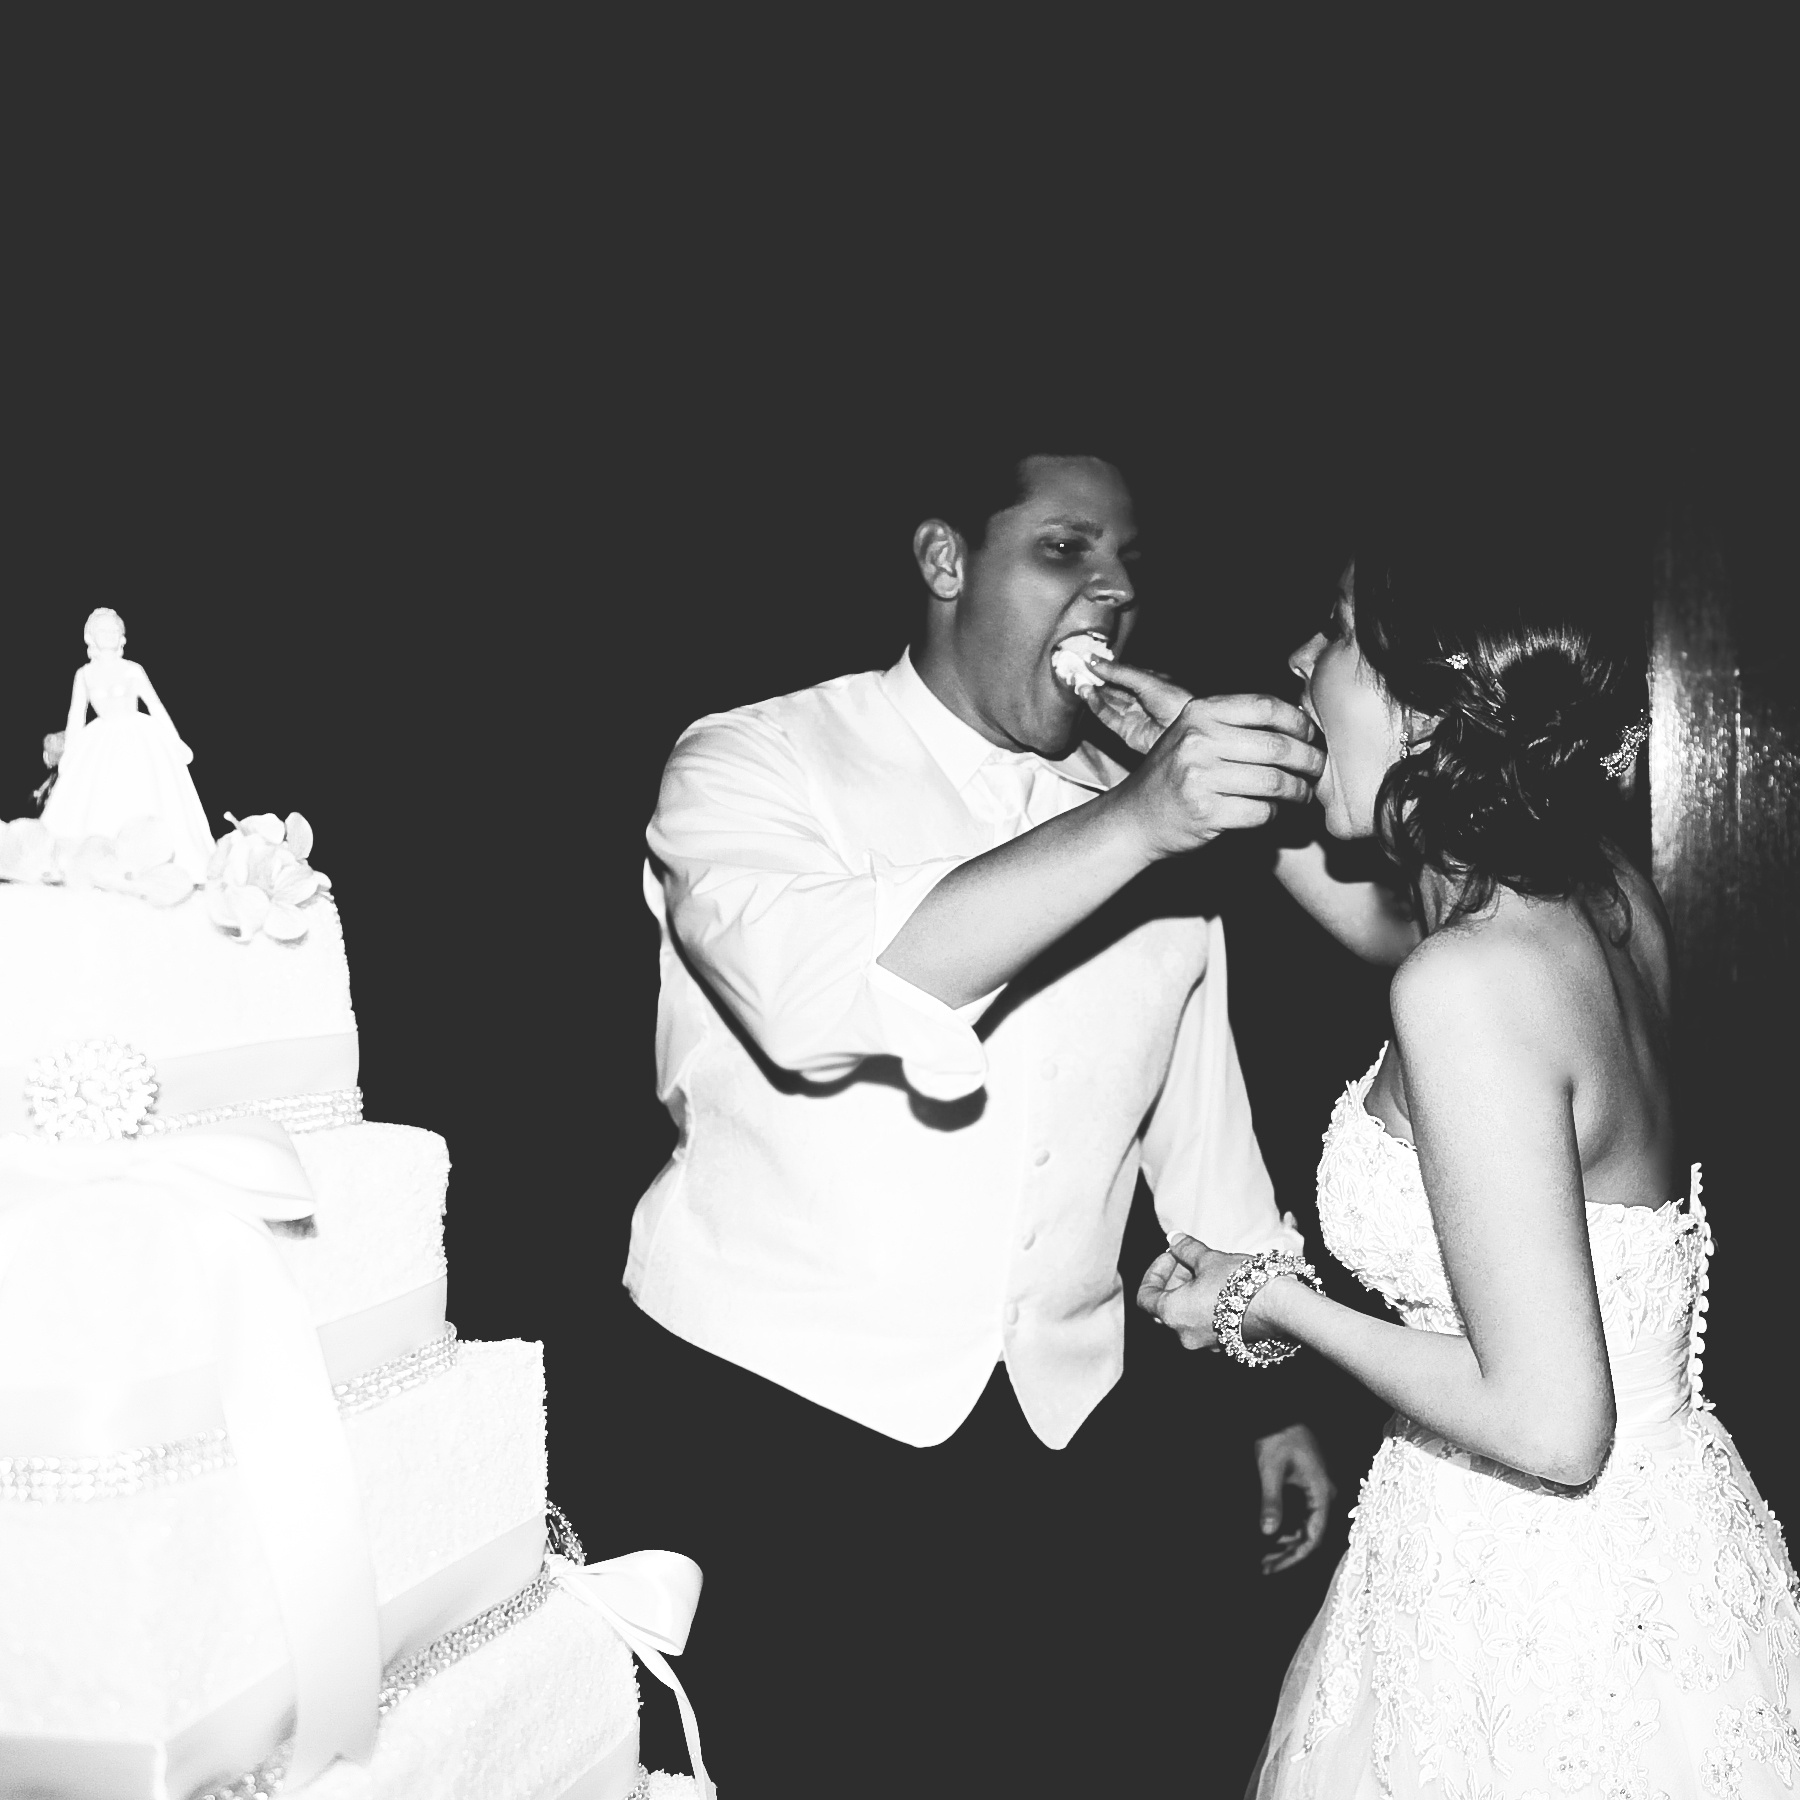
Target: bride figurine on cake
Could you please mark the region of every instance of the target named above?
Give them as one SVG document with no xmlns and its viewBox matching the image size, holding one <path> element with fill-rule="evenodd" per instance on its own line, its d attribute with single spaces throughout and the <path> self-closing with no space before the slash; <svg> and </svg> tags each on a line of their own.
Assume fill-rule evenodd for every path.
<svg viewBox="0 0 1800 1800">
<path fill-rule="evenodd" d="M 125 628 L 118 612 L 102 606 L 89 614 L 84 631 L 90 659 L 75 675 L 65 736 L 55 782 L 44 805 L 42 823 L 57 838 L 114 837 L 126 822 L 151 816 L 160 820 L 176 842 L 174 861 L 198 880 L 203 879 L 214 842 L 187 765 L 193 760 L 142 666 L 124 658 Z"/>
</svg>

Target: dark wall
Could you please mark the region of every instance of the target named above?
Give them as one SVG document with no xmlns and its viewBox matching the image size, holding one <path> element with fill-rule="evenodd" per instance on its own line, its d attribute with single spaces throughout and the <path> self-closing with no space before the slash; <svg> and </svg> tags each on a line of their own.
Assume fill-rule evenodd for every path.
<svg viewBox="0 0 1800 1800">
<path fill-rule="evenodd" d="M 208 811 L 305 810 L 345 910 L 370 1116 L 437 1128 L 451 1143 L 451 1313 L 467 1336 L 543 1338 L 550 1377 L 552 1488 L 598 1552 L 656 1541 L 632 1510 L 631 1468 L 655 1443 L 619 1441 L 608 1397 L 634 1378 L 615 1350 L 628 1217 L 674 1137 L 651 1089 L 656 937 L 638 890 L 642 839 L 662 762 L 680 727 L 704 712 L 892 660 L 913 626 L 910 474 L 934 446 L 1000 418 L 1112 449 L 1135 482 L 1146 534 L 1142 659 L 1211 692 L 1278 682 L 1282 655 L 1319 620 L 1364 501 L 1400 480 L 1507 488 L 1572 520 L 1570 530 L 1647 609 L 1655 530 L 1681 491 L 1668 452 L 1690 442 L 1658 346 L 1558 287 L 1538 295 L 1536 336 L 1499 297 L 1479 321 L 1442 319 L 1415 293 L 1374 333 L 1317 245 L 1292 245 L 1292 278 L 1261 294 L 1222 258 L 1209 279 L 1123 287 L 1108 305 L 1022 268 L 977 312 L 956 269 L 932 281 L 929 314 L 903 295 L 825 287 L 701 235 L 669 261 L 612 232 L 526 211 L 516 182 L 502 220 L 465 217 L 430 185 L 349 236 L 251 259 L 200 308 L 186 289 L 73 307 L 28 335 L 35 379 L 13 425 L 22 454 L 0 559 L 8 601 L 0 681 L 0 814 L 27 812 L 42 733 L 60 726 L 87 609 L 113 604 L 189 742 Z M 1384 983 L 1323 940 L 1239 853 L 1228 888 L 1234 1018 L 1263 1145 L 1284 1201 L 1310 1223 L 1312 1169 L 1332 1099 L 1386 1035 Z M 1788 1355 L 1777 1330 L 1740 1331 L 1721 1304 L 1711 1385 L 1727 1419 L 1768 1413 L 1759 1377 Z M 1327 1374 L 1320 1389 L 1346 1498 L 1370 1449 L 1381 1409 Z M 1785 1217 L 1728 1215 L 1720 1190 L 1721 1302 L 1731 1258 L 1792 1256 Z M 1271 1669 L 1303 1627 L 1326 1571 L 1323 1558 L 1270 1600 Z M 1753 1463 L 1779 1509 L 1800 1518 L 1800 1489 L 1776 1431 L 1753 1429 Z M 1140 1214 L 1121 1260 L 1134 1283 L 1155 1237 Z M 730 1675 L 706 1669 L 703 1627 L 690 1660 L 697 1694 Z M 421 196 L 450 221 L 437 235 L 417 225 Z M 1733 1186 L 1780 1191 L 1773 1162 Z"/>
<path fill-rule="evenodd" d="M 638 891 L 642 838 L 662 761 L 681 726 L 701 713 L 894 658 L 920 603 L 906 548 L 908 479 L 939 429 L 870 359 L 864 381 L 712 381 L 701 363 L 616 411 L 605 445 L 558 428 L 564 391 L 528 362 L 517 385 L 475 383 L 449 411 L 414 361 L 367 356 L 344 368 L 264 361 L 257 404 L 159 438 L 147 409 L 122 405 L 108 441 L 65 437 L 31 471 L 5 558 L 12 601 L 0 674 L 0 812 L 28 812 L 42 733 L 60 726 L 87 608 L 112 603 L 190 743 L 208 811 L 305 810 L 345 910 L 371 1115 L 435 1126 L 452 1140 L 454 1313 L 466 1333 L 546 1337 L 555 1397 L 605 1382 L 605 1322 L 616 1305 L 629 1211 L 673 1140 L 651 1088 L 656 938 Z M 1279 683 L 1283 652 L 1312 628 L 1329 596 L 1361 495 L 1400 462 L 1391 431 L 1348 455 L 1338 387 L 1259 378 L 1067 408 L 1062 427 L 1114 445 L 1138 487 L 1147 551 L 1140 655 L 1203 690 Z M 1333 1093 L 1366 1065 L 1386 1032 L 1381 983 L 1327 943 L 1241 857 L 1232 906 L 1233 1008 L 1265 1149 L 1288 1203 L 1309 1210 L 1311 1166 Z M 1622 427 L 1610 440 L 1572 403 L 1561 458 L 1527 458 L 1528 439 L 1429 446 L 1487 479 L 1519 481 L 1523 465 L 1647 604 L 1660 475 Z M 984 399 L 989 415 L 1059 416 L 1023 388 Z M 581 1479 L 581 1433 L 555 1436 L 558 1478 Z"/>
</svg>

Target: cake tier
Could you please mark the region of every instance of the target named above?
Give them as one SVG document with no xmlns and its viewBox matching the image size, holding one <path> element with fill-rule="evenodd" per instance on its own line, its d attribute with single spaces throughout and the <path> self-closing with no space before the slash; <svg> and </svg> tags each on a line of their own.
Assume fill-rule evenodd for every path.
<svg viewBox="0 0 1800 1800">
<path fill-rule="evenodd" d="M 365 1789 L 358 1771 L 340 1764 L 292 1794 L 291 1800 L 626 1800 L 638 1778 L 638 1694 L 632 1653 L 595 1611 L 566 1594 L 554 1590 L 537 1611 L 406 1697 L 383 1719 Z M 669 1783 L 669 1795 L 694 1792 L 691 1782 Z"/>
<path fill-rule="evenodd" d="M 41 1054 L 84 1039 L 116 1039 L 148 1057 L 160 1083 L 155 1110 L 165 1118 L 235 1101 L 353 1088 L 357 1077 L 355 1027 L 340 918 L 332 901 L 323 895 L 305 908 L 309 931 L 299 943 L 235 939 L 215 926 L 200 895 L 163 909 L 126 894 L 0 882 L 0 967 L 8 1002 L 0 1014 L 0 1131 L 28 1129 L 23 1092 L 25 1070 Z"/>
<path fill-rule="evenodd" d="M 31 1280 L 9 1283 L 0 1318 L 0 1458 L 97 1456 L 217 1429 L 223 1422 L 211 1373 L 216 1325 L 189 1244 L 124 1198 L 48 1223 L 34 1253 Z M 306 1235 L 278 1235 L 276 1244 L 318 1323 L 332 1380 L 340 1383 L 419 1347 L 440 1332 L 445 1318 L 444 1207 L 449 1164 L 443 1139 L 404 1125 L 362 1124 L 295 1135 L 292 1140 L 316 1197 L 312 1228 Z"/>
<path fill-rule="evenodd" d="M 285 1641 L 274 1592 L 234 1470 L 228 1469 L 121 1499 L 0 1505 L 0 1790 L 95 1797 L 182 1795 L 255 1766 L 280 1738 L 293 1700 Z M 406 1654 L 529 1584 L 542 1563 L 546 1468 L 541 1345 L 511 1342 L 465 1345 L 450 1370 L 345 1422 L 376 1573 L 384 1661 Z"/>
</svg>

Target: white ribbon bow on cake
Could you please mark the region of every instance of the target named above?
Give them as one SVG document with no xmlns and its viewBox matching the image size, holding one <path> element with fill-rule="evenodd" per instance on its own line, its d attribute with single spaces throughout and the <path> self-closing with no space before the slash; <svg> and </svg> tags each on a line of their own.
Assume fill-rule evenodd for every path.
<svg viewBox="0 0 1800 1800">
<path fill-rule="evenodd" d="M 650 1671 L 674 1693 L 680 1713 L 692 1772 L 703 1800 L 715 1800 L 715 1790 L 703 1764 L 696 1716 L 683 1687 L 665 1659 L 684 1650 L 700 1596 L 703 1575 L 697 1563 L 682 1554 L 660 1550 L 646 1550 L 584 1565 L 581 1542 L 559 1510 L 552 1509 L 557 1584 L 599 1613 Z"/>
<path fill-rule="evenodd" d="M 354 1471 L 315 1324 L 265 1221 L 307 1219 L 313 1210 L 310 1185 L 286 1131 L 265 1119 L 242 1118 L 160 1136 L 62 1144 L 18 1136 L 0 1137 L 0 1310 L 10 1283 L 24 1282 L 80 1250 L 82 1231 L 99 1225 L 123 1202 L 187 1244 L 213 1319 L 220 1403 L 242 1488 L 270 1569 L 293 1667 L 297 1720 L 287 1779 L 299 1786 L 340 1755 L 364 1763 L 373 1754 L 381 1664 L 373 1568 Z M 0 1390 L 0 1454 L 6 1453 L 9 1423 L 4 1390 Z"/>
</svg>

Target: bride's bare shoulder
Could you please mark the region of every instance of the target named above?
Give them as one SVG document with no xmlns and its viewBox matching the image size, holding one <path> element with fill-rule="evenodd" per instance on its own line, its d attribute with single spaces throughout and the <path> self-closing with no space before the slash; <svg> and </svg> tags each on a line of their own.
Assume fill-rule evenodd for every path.
<svg viewBox="0 0 1800 1800">
<path fill-rule="evenodd" d="M 1535 1036 L 1559 1009 L 1568 974 L 1569 947 L 1539 904 L 1505 892 L 1485 915 L 1428 934 L 1399 967 L 1389 996 L 1396 1033 L 1402 1045 L 1454 1031 L 1523 1031 Z"/>
<path fill-rule="evenodd" d="M 1609 1015 L 1613 996 L 1641 981 L 1667 1009 L 1670 958 L 1668 915 L 1652 882 L 1622 858 L 1617 863 L 1618 892 L 1592 899 L 1533 899 L 1502 889 L 1485 912 L 1427 935 L 1397 971 L 1390 997 L 1397 1040 L 1404 1046 L 1449 1036 L 1532 1045 L 1536 1056 L 1574 1068 L 1591 1016 Z"/>
</svg>

